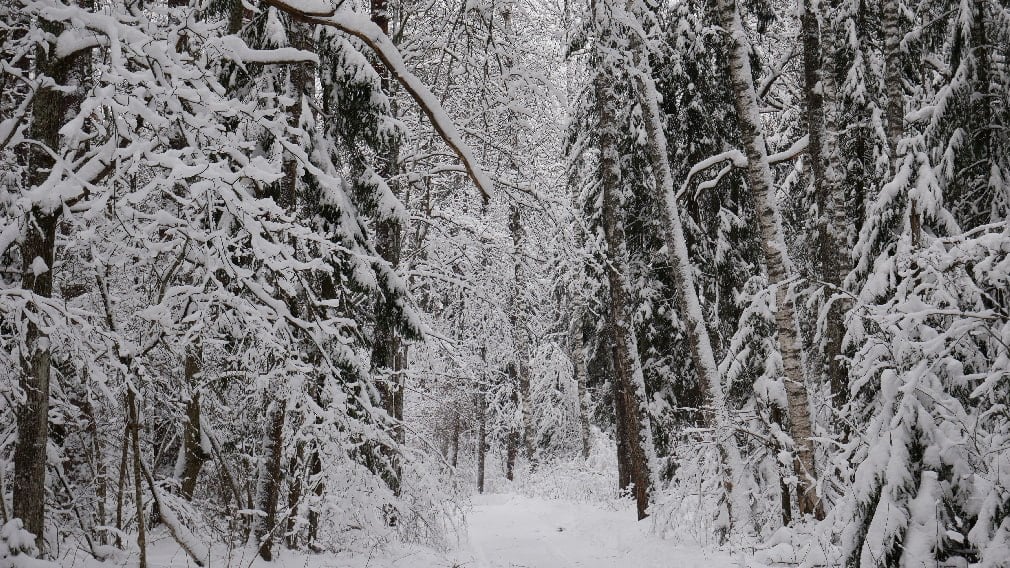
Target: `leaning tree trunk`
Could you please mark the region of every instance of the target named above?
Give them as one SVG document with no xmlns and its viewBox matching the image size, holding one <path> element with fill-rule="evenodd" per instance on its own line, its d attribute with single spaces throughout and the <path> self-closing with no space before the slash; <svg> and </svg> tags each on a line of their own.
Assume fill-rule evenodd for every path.
<svg viewBox="0 0 1010 568">
<path fill-rule="evenodd" d="M 770 285 L 774 287 L 776 294 L 776 307 L 775 316 L 778 341 L 785 373 L 785 387 L 789 411 L 790 432 L 795 446 L 794 469 L 798 479 L 797 488 L 800 514 L 812 514 L 819 518 L 823 517 L 823 506 L 817 492 L 812 429 L 800 338 L 795 317 L 794 300 L 789 289 L 793 274 L 784 239 L 772 175 L 755 92 L 749 58 L 751 51 L 735 0 L 717 0 L 716 5 L 722 26 L 729 35 L 728 73 L 734 97 L 735 110 L 747 159 L 747 179 L 754 196 L 754 200 Z"/>
<path fill-rule="evenodd" d="M 615 403 L 618 407 L 623 428 L 618 429 L 625 435 L 628 453 L 630 481 L 632 482 L 639 520 L 646 517 L 650 497 L 652 473 L 648 456 L 651 452 L 652 438 L 649 417 L 645 408 L 646 396 L 643 374 L 638 352 L 637 341 L 631 319 L 631 307 L 629 273 L 629 256 L 624 228 L 621 191 L 621 175 L 618 150 L 616 77 L 613 70 L 617 62 L 612 60 L 613 54 L 601 55 L 601 67 L 595 78 L 599 125 L 600 169 L 602 193 L 604 239 L 606 243 L 606 270 L 609 287 L 609 325 L 611 332 L 615 387 Z M 601 38 L 614 31 L 601 10 L 600 2 L 596 1 L 593 6 L 597 24 L 601 29 Z"/>
<path fill-rule="evenodd" d="M 653 198 L 657 204 L 663 230 L 664 243 L 672 259 L 672 275 L 676 286 L 679 309 L 685 319 L 693 363 L 699 371 L 701 391 L 713 409 L 711 417 L 705 417 L 708 426 L 713 429 L 719 455 L 729 519 L 727 534 L 735 521 L 742 527 L 750 527 L 749 506 L 745 496 L 734 490 L 733 479 L 740 476 L 741 456 L 733 438 L 733 430 L 717 364 L 715 360 L 710 338 L 694 283 L 694 278 L 673 181 L 672 171 L 666 150 L 668 146 L 659 109 L 659 96 L 648 60 L 633 29 L 631 36 L 631 42 L 637 67 L 634 76 L 647 133 L 649 154 L 655 179 Z"/>
</svg>

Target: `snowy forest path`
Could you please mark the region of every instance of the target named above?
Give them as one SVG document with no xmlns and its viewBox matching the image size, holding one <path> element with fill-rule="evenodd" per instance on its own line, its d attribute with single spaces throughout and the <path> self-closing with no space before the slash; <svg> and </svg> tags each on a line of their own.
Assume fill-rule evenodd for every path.
<svg viewBox="0 0 1010 568">
<path fill-rule="evenodd" d="M 675 566 L 682 568 L 714 568 L 736 566 L 738 562 L 728 554 L 703 550 L 696 546 L 685 546 L 673 540 L 664 540 L 653 534 L 649 521 L 637 522 L 632 504 L 617 511 L 600 504 L 557 501 L 505 494 L 494 494 L 475 497 L 472 511 L 468 517 L 470 542 L 474 556 L 473 562 L 466 565 L 476 568 L 652 568 Z"/>
</svg>

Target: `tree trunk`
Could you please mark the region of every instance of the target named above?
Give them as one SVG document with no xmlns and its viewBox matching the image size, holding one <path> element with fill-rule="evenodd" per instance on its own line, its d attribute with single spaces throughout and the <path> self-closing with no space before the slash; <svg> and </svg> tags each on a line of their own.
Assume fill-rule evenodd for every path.
<svg viewBox="0 0 1010 568">
<path fill-rule="evenodd" d="M 187 347 L 184 366 L 185 381 L 190 392 L 190 398 L 186 404 L 186 422 L 184 426 L 183 439 L 184 466 L 182 472 L 180 487 L 181 496 L 187 500 L 192 500 L 196 488 L 199 475 L 204 464 L 211 457 L 203 442 L 204 438 L 201 425 L 200 396 L 199 387 L 197 383 L 200 373 L 201 354 L 199 346 L 193 346 Z"/>
<path fill-rule="evenodd" d="M 816 239 L 817 277 L 824 283 L 826 301 L 839 291 L 846 271 L 844 233 L 845 206 L 844 189 L 838 178 L 841 171 L 836 125 L 827 118 L 826 97 L 834 95 L 834 71 L 829 64 L 835 59 L 833 32 L 830 23 L 823 35 L 812 0 L 800 0 L 803 50 L 804 85 L 809 143 L 808 147 L 817 212 L 816 225 Z M 828 308 L 823 335 L 821 366 L 824 383 L 830 386 L 833 408 L 839 412 L 847 402 L 848 394 L 847 375 L 840 359 L 844 330 L 844 303 L 836 299 Z M 843 224 L 838 226 L 840 212 Z"/>
<path fill-rule="evenodd" d="M 571 356 L 573 364 L 573 371 L 576 384 L 579 408 L 580 428 L 580 435 L 582 454 L 584 460 L 589 458 L 591 446 L 589 412 L 589 401 L 586 384 L 588 373 L 581 313 L 573 320 L 570 332 L 571 350 Z"/>
<path fill-rule="evenodd" d="M 615 403 L 619 409 L 619 432 L 624 435 L 627 444 L 630 472 L 639 520 L 647 516 L 651 486 L 650 461 L 647 456 L 652 450 L 651 424 L 645 408 L 646 398 L 644 379 L 638 353 L 637 340 L 631 319 L 630 283 L 627 278 L 629 271 L 629 256 L 624 228 L 617 126 L 617 95 L 615 90 L 618 79 L 613 73 L 616 62 L 606 60 L 606 56 L 601 54 L 600 68 L 595 79 L 599 126 L 600 170 L 602 193 L 604 238 L 606 243 L 606 270 L 609 287 L 609 326 L 611 331 L 615 389 Z M 593 8 L 601 38 L 614 39 L 613 23 L 606 21 L 611 14 L 603 14 L 600 0 L 594 0 Z"/>
<path fill-rule="evenodd" d="M 478 392 L 475 396 L 475 402 L 478 425 L 477 452 L 477 490 L 481 495 L 484 491 L 485 483 L 485 471 L 487 448 L 487 429 L 486 419 L 487 407 L 484 393 Z"/>
<path fill-rule="evenodd" d="M 624 386 L 614 379 L 613 386 L 615 421 L 615 431 L 617 459 L 618 489 L 622 491 L 627 491 L 633 487 L 631 456 L 629 450 L 627 427 L 628 422 L 625 413 L 625 407 L 621 401 L 625 400 Z"/>
<path fill-rule="evenodd" d="M 521 440 L 521 436 L 518 428 L 511 426 L 506 438 L 506 478 L 510 481 L 514 481 L 514 475 L 515 465 Z M 519 401 L 517 372 L 514 364 L 509 364 L 506 368 L 506 372 L 512 388 L 511 395 L 511 400 L 518 410 Z"/>
<path fill-rule="evenodd" d="M 453 468 L 458 467 L 459 447 L 460 443 L 461 421 L 458 412 L 453 412 L 454 416 L 454 420 L 452 444 L 452 453 L 451 464 Z"/>
<path fill-rule="evenodd" d="M 403 372 L 406 366 L 406 345 L 397 328 L 400 309 L 395 297 L 384 297 L 377 300 L 375 326 L 371 362 L 372 368 L 385 376 L 378 383 L 382 406 L 393 422 L 392 438 L 399 444 L 405 443 L 405 432 L 403 426 Z M 404 228 L 396 218 L 381 218 L 376 221 L 375 232 L 376 252 L 395 270 L 400 266 L 402 251 L 402 235 Z M 390 180 L 398 173 L 399 149 L 397 141 L 391 141 L 380 167 L 380 174 L 383 179 Z M 371 19 L 385 35 L 389 36 L 389 9 L 387 0 L 371 0 Z M 387 447 L 385 453 L 394 470 L 386 475 L 389 486 L 398 494 L 400 489 L 401 468 L 397 451 Z M 389 73 L 381 64 L 377 64 L 376 69 L 379 75 L 382 89 L 392 100 L 392 88 L 394 84 Z M 395 187 L 391 185 L 389 189 L 395 193 Z"/>
<path fill-rule="evenodd" d="M 324 486 L 320 478 L 322 471 L 322 462 L 318 449 L 314 449 L 311 455 L 309 467 L 310 480 L 313 484 L 313 495 L 320 501 L 324 493 Z M 320 521 L 319 511 L 315 508 L 310 508 L 308 515 L 308 545 L 310 549 L 316 551 L 321 550 L 317 544 Z"/>
<path fill-rule="evenodd" d="M 27 317 L 25 343 L 28 351 L 22 354 L 19 384 L 25 399 L 15 409 L 18 436 L 14 451 L 13 516 L 22 519 L 25 529 L 34 534 L 40 555 L 44 553 L 44 531 L 46 492 L 46 474 L 51 363 L 50 340 L 37 323 L 45 317 Z M 28 186 L 32 188 L 42 185 L 50 176 L 55 162 L 49 151 L 60 153 L 60 131 L 65 117 L 76 114 L 85 77 L 83 70 L 75 68 L 75 62 L 84 58 L 82 53 L 70 58 L 55 58 L 55 45 L 49 45 L 47 50 L 41 47 L 36 50 L 36 73 L 50 76 L 57 85 L 65 85 L 73 75 L 77 80 L 77 89 L 67 92 L 44 86 L 36 95 L 33 103 L 29 137 L 46 147 L 29 146 Z M 22 288 L 43 299 L 52 297 L 56 231 L 63 207 L 36 205 L 31 206 L 24 221 L 24 234 L 21 247 L 22 268 Z M 41 30 L 57 38 L 64 26 L 41 19 L 38 23 Z"/>
<path fill-rule="evenodd" d="M 146 526 L 143 499 L 142 471 L 139 435 L 140 428 L 139 409 L 136 393 L 132 385 L 128 385 L 127 402 L 129 421 L 129 433 L 132 450 L 132 461 L 135 505 L 136 503 L 137 537 L 137 543 L 139 550 L 139 568 L 147 568 L 146 533 Z"/>
<path fill-rule="evenodd" d="M 98 412 L 91 398 L 91 388 L 88 384 L 88 391 L 81 407 L 83 413 L 87 421 L 86 426 L 87 432 L 90 438 L 90 460 L 93 465 L 96 502 L 96 511 L 93 525 L 97 527 L 107 526 L 108 473 L 105 461 L 105 455 L 98 425 Z M 106 532 L 102 531 L 97 535 L 98 543 L 102 545 L 107 544 Z"/>
<path fill-rule="evenodd" d="M 277 516 L 282 476 L 283 433 L 286 413 L 286 400 L 280 399 L 271 403 L 267 413 L 267 432 L 264 441 L 264 450 L 263 463 L 260 474 L 257 503 L 257 508 L 264 513 L 263 518 L 255 524 L 256 528 L 254 532 L 258 540 L 259 554 L 264 560 L 269 561 L 273 558 L 272 544 L 278 520 Z"/>
<path fill-rule="evenodd" d="M 123 438 L 121 448 L 118 483 L 117 489 L 116 522 L 117 535 L 116 536 L 116 545 L 121 548 L 123 544 L 121 535 L 124 527 L 123 522 L 123 514 L 126 486 L 128 479 L 127 473 L 128 469 L 129 445 L 129 438 Z M 129 423 L 127 418 L 127 429 L 129 429 Z"/>
<path fill-rule="evenodd" d="M 509 482 L 514 480 L 515 465 L 518 453 L 519 441 L 520 435 L 518 431 L 513 429 L 506 436 L 506 478 Z"/>
<path fill-rule="evenodd" d="M 513 242 L 513 259 L 515 294 L 510 318 L 516 346 L 515 358 L 518 375 L 519 397 L 522 416 L 522 441 L 531 471 L 537 466 L 535 431 L 533 420 L 531 393 L 531 381 L 529 365 L 530 353 L 530 342 L 528 330 L 528 308 L 524 299 L 527 285 L 523 260 L 524 232 L 521 219 L 521 213 L 518 205 L 512 205 L 509 226 Z"/>
<path fill-rule="evenodd" d="M 882 12 L 882 24 L 884 35 L 884 47 L 885 85 L 887 97 L 886 111 L 888 144 L 891 155 L 891 177 L 897 175 L 902 156 L 899 149 L 899 144 L 904 134 L 904 96 L 900 42 L 903 36 L 900 25 L 899 0 L 884 0 Z M 913 249 L 921 248 L 921 217 L 917 202 L 913 197 L 909 204 L 909 222 Z"/>
<path fill-rule="evenodd" d="M 795 314 L 793 297 L 789 290 L 792 269 L 785 245 L 773 180 L 754 87 L 749 57 L 751 52 L 735 0 L 717 0 L 717 6 L 723 29 L 727 30 L 730 37 L 728 71 L 734 97 L 734 104 L 747 159 L 747 181 L 753 194 L 770 285 L 774 287 L 776 294 L 776 308 L 775 315 L 778 341 L 785 371 L 785 383 L 789 412 L 790 431 L 795 447 L 794 469 L 798 479 L 797 486 L 800 513 L 823 517 L 823 507 L 817 491 L 812 428 L 800 339 Z"/>
</svg>

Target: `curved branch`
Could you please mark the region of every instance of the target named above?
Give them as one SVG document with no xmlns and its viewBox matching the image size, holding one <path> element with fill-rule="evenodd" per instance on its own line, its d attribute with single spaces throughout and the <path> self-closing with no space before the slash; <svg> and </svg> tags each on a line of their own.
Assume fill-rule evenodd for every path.
<svg viewBox="0 0 1010 568">
<path fill-rule="evenodd" d="M 462 138 L 458 130 L 432 92 L 412 73 L 408 70 L 399 52 L 388 36 L 376 25 L 368 19 L 356 13 L 344 11 L 337 15 L 336 8 L 307 10 L 291 5 L 289 0 L 262 0 L 265 4 L 274 7 L 300 21 L 334 28 L 359 39 L 367 45 L 417 103 L 439 135 L 452 149 L 463 164 L 470 178 L 477 187 L 485 203 L 490 200 L 493 183 L 476 159 L 472 151 Z"/>
</svg>

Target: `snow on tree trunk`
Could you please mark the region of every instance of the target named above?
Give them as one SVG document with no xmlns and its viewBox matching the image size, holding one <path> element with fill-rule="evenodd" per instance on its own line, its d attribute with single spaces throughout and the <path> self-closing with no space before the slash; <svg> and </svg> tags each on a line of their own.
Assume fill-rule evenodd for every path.
<svg viewBox="0 0 1010 568">
<path fill-rule="evenodd" d="M 842 242 L 845 219 L 844 190 L 840 181 L 841 168 L 836 128 L 828 129 L 829 97 L 835 95 L 834 73 L 827 63 L 834 61 L 833 32 L 830 21 L 826 20 L 823 34 L 816 9 L 820 5 L 808 0 L 800 0 L 801 26 L 803 49 L 804 92 L 806 103 L 808 146 L 815 202 L 817 207 L 816 230 L 816 274 L 825 286 L 824 297 L 829 300 L 839 290 L 847 269 L 844 259 L 846 243 Z M 830 386 L 834 408 L 839 411 L 847 401 L 848 385 L 844 367 L 839 359 L 844 335 L 844 303 L 836 298 L 828 307 L 824 325 L 820 367 L 826 384 Z"/>
<path fill-rule="evenodd" d="M 570 355 L 573 363 L 573 373 L 577 388 L 581 446 L 583 459 L 589 459 L 591 439 L 590 441 L 589 400 L 586 383 L 588 375 L 588 371 L 586 359 L 586 350 L 582 326 L 582 315 L 580 312 L 573 320 L 570 332 L 571 351 Z"/>
<path fill-rule="evenodd" d="M 823 517 L 823 506 L 817 491 L 812 427 L 800 338 L 795 317 L 794 300 L 790 291 L 792 268 L 787 253 L 757 100 L 749 58 L 751 51 L 735 0 L 717 0 L 716 5 L 722 26 L 729 35 L 728 71 L 734 97 L 734 104 L 747 160 L 747 178 L 754 200 L 770 285 L 775 288 L 777 337 L 784 367 L 786 392 L 789 409 L 790 434 L 794 444 L 794 468 L 797 475 L 797 495 L 800 513 Z"/>
<path fill-rule="evenodd" d="M 901 141 L 905 134 L 904 121 L 904 98 L 901 45 L 903 35 L 900 24 L 900 12 L 899 0 L 885 0 L 882 9 L 882 23 L 884 35 L 884 58 L 886 95 L 887 139 L 890 153 L 891 175 L 896 177 L 904 156 L 904 150 L 901 146 Z M 921 215 L 915 198 L 912 197 L 909 206 L 909 223 L 913 248 L 919 248 L 921 244 Z"/>
<path fill-rule="evenodd" d="M 210 453 L 206 439 L 201 426 L 200 394 L 197 382 L 200 375 L 200 351 L 198 346 L 190 346 L 186 351 L 184 367 L 186 387 L 190 390 L 190 397 L 186 404 L 186 421 L 184 426 L 182 450 L 184 462 L 181 475 L 180 493 L 186 500 L 192 500 L 197 484 L 200 472 L 205 462 L 210 459 Z"/>
<path fill-rule="evenodd" d="M 617 429 L 625 436 L 630 479 L 636 501 L 639 520 L 646 517 L 649 504 L 653 469 L 648 456 L 654 453 L 649 415 L 647 411 L 645 385 L 631 313 L 629 256 L 624 228 L 620 163 L 618 152 L 618 126 L 616 113 L 617 95 L 615 91 L 617 79 L 612 68 L 617 64 L 609 54 L 602 54 L 601 68 L 597 73 L 594 86 L 597 98 L 599 127 L 600 171 L 602 190 L 602 210 L 607 276 L 610 298 L 608 325 L 610 329 L 615 383 L 615 405 L 619 407 L 618 418 L 621 423 Z M 598 0 L 593 5 L 601 38 L 612 38 L 614 23 L 605 21 L 612 14 L 604 14 Z"/>
<path fill-rule="evenodd" d="M 677 300 L 681 314 L 685 319 L 693 363 L 701 374 L 700 382 L 703 398 L 709 402 L 713 410 L 711 417 L 704 417 L 714 431 L 723 472 L 723 486 L 726 493 L 729 510 L 727 531 L 736 523 L 744 532 L 750 529 L 750 511 L 744 495 L 734 489 L 733 479 L 739 478 L 743 465 L 739 450 L 733 439 L 733 431 L 718 367 L 694 282 L 694 269 L 691 264 L 667 151 L 667 143 L 659 108 L 659 96 L 647 57 L 643 54 L 641 42 L 637 39 L 642 32 L 640 24 L 629 14 L 632 42 L 637 68 L 634 76 L 641 105 L 655 182 L 653 190 L 663 228 L 663 237 L 667 252 L 672 258 L 672 274 L 678 294 Z"/>
<path fill-rule="evenodd" d="M 527 284 L 523 257 L 524 233 L 519 205 L 512 205 L 509 226 L 513 243 L 513 252 L 514 300 L 511 312 L 511 321 L 515 347 L 516 368 L 518 375 L 519 398 L 522 421 L 522 442 L 531 470 L 535 469 L 537 464 L 535 432 L 531 397 L 530 356 L 531 351 L 529 333 L 528 310 L 525 298 Z"/>
<path fill-rule="evenodd" d="M 34 534 L 39 553 L 44 555 L 47 447 L 49 428 L 51 357 L 51 344 L 46 332 L 39 324 L 43 317 L 27 317 L 24 342 L 27 352 L 21 354 L 21 368 L 19 384 L 25 398 L 15 409 L 18 436 L 14 451 L 13 516 L 22 519 L 24 529 Z M 40 143 L 29 147 L 27 185 L 33 189 L 59 181 L 55 177 L 62 175 L 62 168 L 54 168 L 56 162 L 50 151 L 60 153 L 60 130 L 66 117 L 75 116 L 80 104 L 80 95 L 86 79 L 79 67 L 89 55 L 87 49 L 65 58 L 57 55 L 55 45 L 47 44 L 48 48 L 36 50 L 35 73 L 49 76 L 56 85 L 66 85 L 72 76 L 76 76 L 77 89 L 62 90 L 49 86 L 41 89 L 34 98 L 28 137 Z M 53 273 L 56 257 L 56 232 L 63 209 L 63 203 L 35 203 L 30 206 L 24 222 L 21 256 L 22 289 L 43 300 L 53 296 Z M 63 25 L 39 19 L 38 25 L 41 30 L 56 37 L 64 30 Z"/>
<path fill-rule="evenodd" d="M 273 558 L 273 540 L 277 535 L 278 520 L 277 516 L 282 482 L 282 465 L 286 400 L 282 399 L 271 402 L 266 414 L 266 430 L 263 442 L 264 452 L 261 458 L 256 506 L 261 517 L 254 521 L 254 534 L 257 540 L 258 552 L 263 559 L 269 561 Z"/>
</svg>

